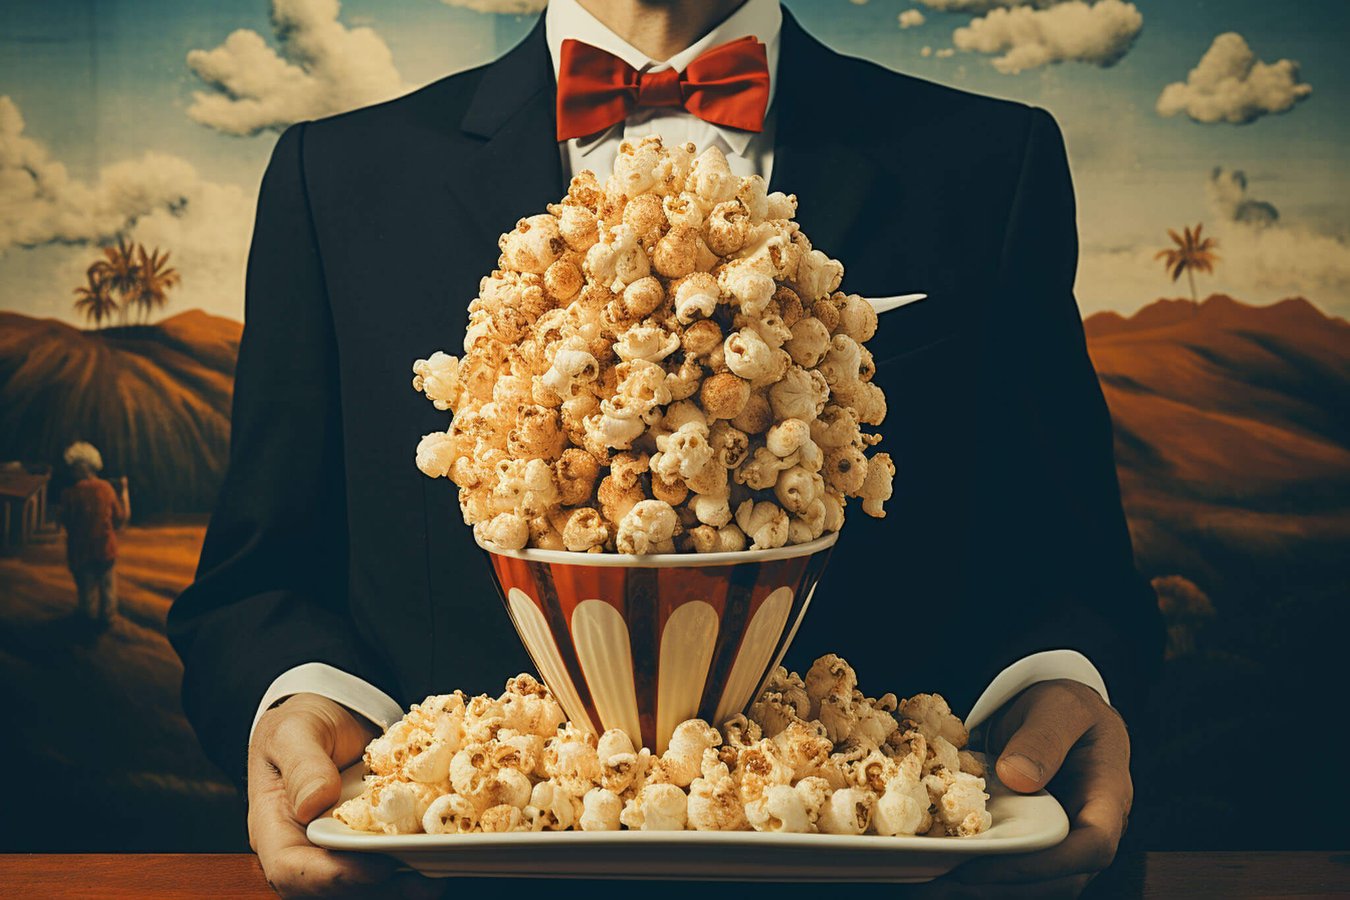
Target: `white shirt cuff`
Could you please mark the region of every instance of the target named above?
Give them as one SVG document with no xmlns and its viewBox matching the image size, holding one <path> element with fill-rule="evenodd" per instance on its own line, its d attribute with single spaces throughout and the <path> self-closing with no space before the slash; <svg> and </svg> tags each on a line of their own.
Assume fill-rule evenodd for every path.
<svg viewBox="0 0 1350 900">
<path fill-rule="evenodd" d="M 1015 662 L 997 675 L 975 703 L 964 720 L 967 728 L 972 731 L 995 712 L 1027 688 L 1037 683 L 1060 679 L 1073 680 L 1091 687 L 1109 704 L 1110 700 L 1104 680 L 1093 664 L 1079 651 L 1060 649 L 1034 653 Z"/>
<path fill-rule="evenodd" d="M 352 674 L 324 663 L 310 662 L 291 668 L 276 678 L 262 697 L 250 730 L 250 740 L 259 720 L 265 712 L 280 700 L 299 693 L 312 693 L 332 700 L 367 719 L 384 731 L 404 714 L 401 705 L 378 688 Z"/>
</svg>

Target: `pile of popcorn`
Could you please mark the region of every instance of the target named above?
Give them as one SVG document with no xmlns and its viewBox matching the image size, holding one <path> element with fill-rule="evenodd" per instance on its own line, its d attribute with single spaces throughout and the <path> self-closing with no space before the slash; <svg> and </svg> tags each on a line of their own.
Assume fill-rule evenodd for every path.
<svg viewBox="0 0 1350 900">
<path fill-rule="evenodd" d="M 804 679 L 779 667 L 748 715 L 737 715 L 717 729 L 696 718 L 678 725 L 663 755 L 637 748 L 624 732 L 611 729 L 598 738 L 570 723 L 546 688 L 529 674 L 512 678 L 499 698 L 481 695 L 468 700 L 460 693 L 429 697 L 368 746 L 364 759 L 370 771 L 361 794 L 339 806 L 333 815 L 353 829 L 386 834 L 496 832 L 655 830 L 748 831 L 846 834 L 971 836 L 990 828 L 983 763 L 965 748 L 968 732 L 940 695 L 922 693 L 900 703 L 893 693 L 870 699 L 857 690 L 855 673 L 843 659 L 829 654 L 816 660 Z"/>
<path fill-rule="evenodd" d="M 838 292 L 844 267 L 813 246 L 794 221 L 796 197 L 768 191 L 761 176 L 733 176 L 723 153 L 712 147 L 696 157 L 693 143 L 666 148 L 657 136 L 621 144 L 612 174 L 602 186 L 590 170 L 573 177 L 566 197 L 501 236 L 499 268 L 483 280 L 471 310 L 462 358 L 439 352 L 415 362 L 413 386 L 454 417 L 450 429 L 421 438 L 416 463 L 430 477 L 448 477 L 458 486 L 462 513 L 478 539 L 501 547 L 625 553 L 762 549 L 809 541 L 841 528 L 846 497 L 861 497 L 865 513 L 881 517 L 896 469 L 887 453 L 863 454 L 881 438 L 860 428 L 881 423 L 887 408 L 866 343 L 876 332 L 877 314 L 867 299 Z"/>
</svg>

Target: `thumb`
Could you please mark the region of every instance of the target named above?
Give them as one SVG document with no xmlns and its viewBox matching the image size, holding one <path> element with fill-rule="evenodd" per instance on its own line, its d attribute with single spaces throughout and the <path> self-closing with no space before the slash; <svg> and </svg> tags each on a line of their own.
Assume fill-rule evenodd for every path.
<svg viewBox="0 0 1350 900">
<path fill-rule="evenodd" d="M 1008 739 L 996 763 L 997 776 L 1009 788 L 1022 794 L 1042 790 L 1060 769 L 1068 753 L 1091 725 L 1092 719 L 1076 696 L 1070 692 L 1052 688 L 1029 691 L 1020 698 L 1020 710 L 1009 711 L 1021 714 L 1021 721 Z"/>
<path fill-rule="evenodd" d="M 267 756 L 281 776 L 293 815 L 302 824 L 306 824 L 339 800 L 341 783 L 339 772 L 331 757 L 333 737 L 321 719 L 298 711 L 280 722 L 273 733 L 267 749 Z"/>
</svg>

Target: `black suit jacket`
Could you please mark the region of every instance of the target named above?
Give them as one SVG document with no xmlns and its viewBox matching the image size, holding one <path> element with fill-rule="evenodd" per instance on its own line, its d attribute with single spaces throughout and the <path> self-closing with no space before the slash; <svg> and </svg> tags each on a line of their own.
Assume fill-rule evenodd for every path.
<svg viewBox="0 0 1350 900">
<path fill-rule="evenodd" d="M 1092 658 L 1127 715 L 1161 652 L 1154 596 L 1135 571 L 1113 464 L 1111 425 L 1085 346 L 1072 288 L 1076 264 L 1075 207 L 1063 143 L 1052 117 L 1040 110 L 951 90 L 829 51 L 785 14 L 776 98 L 777 137 L 771 187 L 798 194 L 800 224 L 813 243 L 846 264 L 844 289 L 870 296 L 925 290 L 930 299 L 885 315 L 871 348 L 890 409 L 882 431 L 899 470 L 885 519 L 873 520 L 854 508 L 789 659 L 800 668 L 821 652 L 837 651 L 853 662 L 869 691 L 939 691 L 964 710 L 998 669 L 1038 648 L 1073 647 Z M 356 673 L 406 703 L 455 688 L 496 693 L 507 676 L 531 668 L 459 513 L 452 483 L 422 477 L 412 461 L 417 439 L 448 421 L 410 387 L 410 362 L 440 347 L 457 353 L 479 279 L 496 265 L 498 235 L 565 193 L 554 129 L 554 80 L 541 22 L 522 43 L 492 64 L 447 78 L 396 101 L 286 130 L 263 179 L 247 277 L 246 324 L 238 362 L 229 473 L 206 539 L 196 581 L 171 608 L 168 631 L 185 664 L 184 706 L 208 753 L 231 774 L 242 774 L 248 729 L 261 695 L 277 674 L 305 661 L 323 661 Z"/>
</svg>

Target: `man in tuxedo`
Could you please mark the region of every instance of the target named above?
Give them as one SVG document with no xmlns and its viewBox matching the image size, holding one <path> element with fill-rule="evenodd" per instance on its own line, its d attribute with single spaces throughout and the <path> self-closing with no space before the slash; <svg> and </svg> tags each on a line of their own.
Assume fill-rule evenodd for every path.
<svg viewBox="0 0 1350 900">
<path fill-rule="evenodd" d="M 1131 798 L 1125 718 L 1138 709 L 1162 644 L 1153 595 L 1135 571 L 1113 464 L 1111 424 L 1087 354 L 1072 288 L 1076 264 L 1075 206 L 1062 138 L 1045 111 L 944 88 L 828 51 L 772 0 L 554 0 L 529 35 L 503 57 L 389 103 L 289 128 L 279 140 L 262 185 L 247 279 L 246 327 L 239 355 L 229 476 L 204 546 L 197 579 L 170 610 L 169 632 L 185 663 L 184 705 L 208 753 L 234 777 L 246 776 L 251 840 L 271 881 L 285 893 L 329 890 L 386 876 L 378 862 L 326 853 L 305 842 L 303 825 L 338 798 L 338 768 L 356 760 L 370 736 L 428 693 L 496 691 L 507 676 L 530 668 L 446 481 L 423 478 L 411 459 L 418 436 L 447 424 L 409 385 L 410 361 L 440 346 L 458 347 L 479 278 L 495 267 L 497 235 L 561 196 L 571 173 L 609 170 L 619 142 L 651 133 L 722 149 L 737 174 L 757 173 L 799 198 L 798 222 L 814 244 L 846 264 L 844 289 L 871 297 L 923 290 L 930 298 L 887 315 L 870 347 L 891 408 L 882 432 L 899 469 L 885 520 L 852 514 L 789 661 L 800 669 L 821 652 L 836 651 L 855 664 L 863 684 L 899 692 L 942 691 L 958 710 L 994 714 L 981 731 L 1001 779 L 1017 791 L 1051 786 L 1074 823 L 1066 842 L 1040 854 L 965 867 L 957 877 L 979 882 L 1027 882 L 1074 892 L 1113 858 Z M 709 50 L 749 36 L 754 50 L 743 82 L 729 92 L 740 128 L 688 83 L 681 92 L 629 90 L 615 109 L 615 93 L 589 95 L 581 70 L 618 57 L 631 87 L 666 70 L 685 73 Z"/>
</svg>

